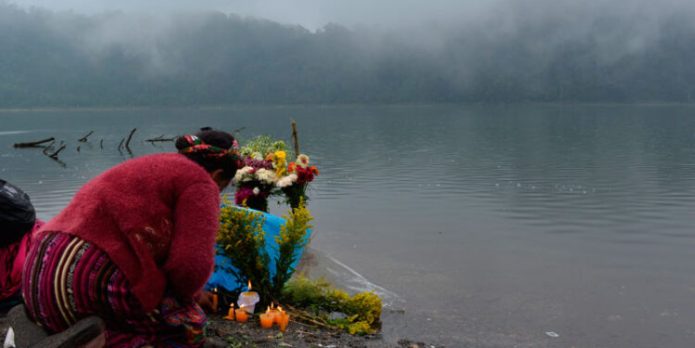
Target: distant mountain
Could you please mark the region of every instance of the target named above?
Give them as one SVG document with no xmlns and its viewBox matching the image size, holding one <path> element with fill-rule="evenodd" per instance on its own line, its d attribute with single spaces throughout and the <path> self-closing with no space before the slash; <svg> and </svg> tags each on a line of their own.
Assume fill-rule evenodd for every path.
<svg viewBox="0 0 695 348">
<path fill-rule="evenodd" d="M 513 27 L 500 28 L 492 18 L 448 29 L 428 39 L 429 34 L 387 33 L 329 25 L 315 32 L 300 27 L 218 13 L 181 15 L 157 18 L 117 13 L 89 16 L 70 13 L 28 10 L 0 3 L 0 107 L 59 106 L 212 105 L 243 103 L 332 103 L 569 101 L 576 102 L 695 102 L 695 22 L 688 15 L 675 13 L 645 25 L 639 18 L 618 13 L 603 14 L 578 22 L 569 14 L 563 17 L 515 18 Z"/>
</svg>

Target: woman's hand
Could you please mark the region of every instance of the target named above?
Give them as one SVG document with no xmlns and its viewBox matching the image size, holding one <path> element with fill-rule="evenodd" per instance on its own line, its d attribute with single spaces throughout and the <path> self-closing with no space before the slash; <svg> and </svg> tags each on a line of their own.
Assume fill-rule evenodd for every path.
<svg viewBox="0 0 695 348">
<path fill-rule="evenodd" d="M 207 312 L 209 313 L 213 312 L 213 293 L 208 291 L 201 291 L 198 296 L 197 295 L 195 301 L 196 299 L 197 304 Z"/>
</svg>

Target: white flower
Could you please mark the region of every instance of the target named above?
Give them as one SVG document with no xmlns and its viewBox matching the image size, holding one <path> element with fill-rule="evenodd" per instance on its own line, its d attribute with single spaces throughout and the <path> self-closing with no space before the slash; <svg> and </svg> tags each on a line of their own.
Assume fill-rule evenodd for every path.
<svg viewBox="0 0 695 348">
<path fill-rule="evenodd" d="M 260 193 L 260 189 L 258 187 L 254 187 L 253 191 L 252 191 L 254 195 L 258 195 Z"/>
<path fill-rule="evenodd" d="M 257 170 L 255 174 L 258 180 L 267 184 L 271 184 L 275 183 L 276 179 L 276 175 L 274 171 L 263 168 Z"/>
<path fill-rule="evenodd" d="M 308 167 L 310 160 L 309 156 L 308 156 L 304 154 L 300 154 L 297 158 L 296 160 L 296 164 L 301 167 L 304 168 Z"/>
<path fill-rule="evenodd" d="M 242 182 L 249 181 L 253 179 L 253 176 L 250 174 L 253 172 L 254 168 L 249 166 L 246 166 L 236 171 L 233 181 L 237 183 Z"/>
<path fill-rule="evenodd" d="M 251 155 L 251 157 L 255 160 L 264 160 L 264 159 L 263 155 L 259 152 L 253 152 Z"/>
<path fill-rule="evenodd" d="M 288 175 L 283 177 L 277 181 L 276 186 L 280 188 L 284 188 L 292 185 L 297 179 L 297 175 L 293 173 L 293 174 Z"/>
</svg>

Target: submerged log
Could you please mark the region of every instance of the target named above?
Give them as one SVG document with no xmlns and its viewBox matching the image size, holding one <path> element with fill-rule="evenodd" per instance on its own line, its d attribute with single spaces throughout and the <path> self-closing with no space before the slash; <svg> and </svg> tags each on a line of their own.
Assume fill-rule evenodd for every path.
<svg viewBox="0 0 695 348">
<path fill-rule="evenodd" d="M 137 128 L 133 128 L 128 136 L 128 137 L 125 143 L 125 147 L 128 152 L 131 152 L 131 150 L 129 146 L 130 142 L 132 139 L 134 133 L 136 132 Z"/>
<path fill-rule="evenodd" d="M 55 140 L 54 136 L 49 138 L 33 142 L 19 143 L 15 143 L 14 146 L 16 148 L 40 147 L 41 147 L 41 145 Z"/>
<path fill-rule="evenodd" d="M 54 153 L 48 155 L 49 157 L 54 159 L 58 159 L 58 154 L 66 148 L 66 145 L 62 144 Z"/>
<path fill-rule="evenodd" d="M 87 142 L 87 138 L 95 132 L 93 131 L 89 131 L 89 133 L 88 133 L 77 141 L 81 142 Z"/>
<path fill-rule="evenodd" d="M 176 139 L 176 137 L 172 137 L 168 138 L 164 137 L 164 135 L 160 135 L 160 136 L 153 138 L 147 139 L 144 141 L 152 143 L 159 142 L 168 142 L 175 141 Z"/>
</svg>

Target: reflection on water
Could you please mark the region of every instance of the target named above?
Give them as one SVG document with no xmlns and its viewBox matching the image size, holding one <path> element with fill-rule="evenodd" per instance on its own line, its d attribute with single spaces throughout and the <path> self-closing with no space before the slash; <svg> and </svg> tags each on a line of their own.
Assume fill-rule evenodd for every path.
<svg viewBox="0 0 695 348">
<path fill-rule="evenodd" d="M 230 129 L 244 127 L 241 137 L 264 133 L 289 139 L 289 118 L 298 120 L 301 144 L 322 171 L 310 194 L 318 231 L 312 245 L 324 255 L 325 271 L 330 275 L 329 264 L 343 263 L 340 273 L 359 283 L 357 276 L 404 301 L 405 319 L 385 323 L 385 333 L 456 346 L 609 346 L 613 347 L 688 346 L 695 340 L 695 306 L 691 305 L 695 289 L 695 267 L 691 250 L 695 245 L 692 212 L 695 207 L 695 108 L 691 106 L 565 106 L 555 105 L 449 106 L 242 107 L 221 109 L 166 109 L 22 112 L 0 112 L 0 176 L 24 188 L 32 197 L 43 219 L 55 215 L 85 181 L 128 157 L 117 151 L 117 144 L 134 127 L 138 128 L 132 147 L 135 155 L 172 150 L 172 143 L 146 144 L 142 139 L 177 134 L 205 125 Z M 12 143 L 50 136 L 65 140 L 69 147 L 60 157 L 68 166 L 61 168 L 34 149 L 11 149 Z M 77 139 L 90 130 L 96 131 L 77 153 Z M 558 339 L 545 336 L 547 330 L 559 333 Z"/>
</svg>

